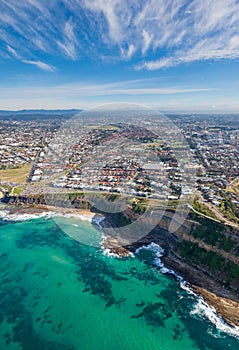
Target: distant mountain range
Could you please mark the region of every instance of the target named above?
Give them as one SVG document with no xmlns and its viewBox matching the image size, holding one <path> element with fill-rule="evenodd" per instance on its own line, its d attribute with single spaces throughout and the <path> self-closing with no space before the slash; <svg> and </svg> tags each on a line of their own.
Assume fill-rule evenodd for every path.
<svg viewBox="0 0 239 350">
<path fill-rule="evenodd" d="M 35 109 L 31 109 L 33 110 L 20 110 L 16 111 L 0 110 L 0 117 L 4 117 L 4 116 L 8 117 L 13 116 L 21 116 L 40 115 L 56 116 L 63 115 L 73 115 L 83 110 L 81 109 L 73 109 L 63 110 L 59 109 L 55 110 Z"/>
</svg>

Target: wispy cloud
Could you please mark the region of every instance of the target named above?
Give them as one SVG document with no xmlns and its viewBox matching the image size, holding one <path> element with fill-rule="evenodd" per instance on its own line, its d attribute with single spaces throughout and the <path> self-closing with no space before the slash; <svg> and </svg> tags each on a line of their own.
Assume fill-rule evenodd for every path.
<svg viewBox="0 0 239 350">
<path fill-rule="evenodd" d="M 142 52 L 144 55 L 146 51 L 147 52 L 152 42 L 154 36 L 155 35 L 151 33 L 151 34 L 144 29 L 143 29 L 142 33 L 143 41 Z"/>
<path fill-rule="evenodd" d="M 70 19 L 65 23 L 64 27 L 63 32 L 64 33 L 63 38 L 64 43 L 57 41 L 58 46 L 62 49 L 65 54 L 73 60 L 77 58 L 77 51 L 76 53 L 77 47 L 77 39 L 74 32 L 74 24 L 72 23 L 72 19 Z"/>
<path fill-rule="evenodd" d="M 164 57 L 164 58 L 158 60 L 148 61 L 140 64 L 136 66 L 135 67 L 136 70 L 146 69 L 149 70 L 158 70 L 163 68 L 172 66 L 177 64 L 180 62 L 176 62 L 176 60 L 172 58 L 169 57 L 167 58 Z"/>
<path fill-rule="evenodd" d="M 92 84 L 90 85 L 84 82 L 80 83 L 59 85 L 48 87 L 49 86 L 37 87 L 22 87 L 0 88 L 0 101 L 10 99 L 14 96 L 18 96 L 19 99 L 25 100 L 27 97 L 33 100 L 39 101 L 39 96 L 43 100 L 54 101 L 75 101 L 85 99 L 90 100 L 106 98 L 107 101 L 109 97 L 111 97 L 117 100 L 121 100 L 123 98 L 127 98 L 134 99 L 138 97 L 138 101 L 140 101 L 141 96 L 148 96 L 149 98 L 152 96 L 174 96 L 201 93 L 211 91 L 212 89 L 200 87 L 177 87 L 173 86 L 149 88 L 147 86 L 150 80 L 144 79 L 132 80 L 112 83 L 104 84 Z M 151 79 L 151 83 L 155 83 L 155 81 Z"/>
<path fill-rule="evenodd" d="M 1 50 L 6 57 L 41 62 L 41 53 L 47 54 L 51 57 L 61 55 L 66 58 L 76 60 L 85 57 L 114 57 L 129 61 L 133 58 L 137 62 L 136 69 L 156 70 L 180 64 L 203 60 L 233 59 L 239 57 L 239 0 L 173 0 L 169 1 L 159 0 L 129 0 L 68 0 L 56 1 L 26 0 L 22 3 L 15 0 L 1 0 L 0 5 L 0 41 L 4 44 Z"/>
<path fill-rule="evenodd" d="M 15 49 L 14 49 L 9 45 L 7 45 L 7 49 L 10 54 L 15 58 L 17 59 L 21 59 L 21 56 L 17 53 Z"/>
<path fill-rule="evenodd" d="M 62 87 L 58 87 L 57 91 L 61 90 L 65 92 L 65 88 L 67 88 L 69 92 L 73 95 L 88 96 L 103 96 L 122 95 L 126 95 L 130 96 L 137 95 L 165 95 L 182 94 L 189 93 L 204 92 L 211 91 L 211 89 L 205 88 L 185 88 L 181 87 L 153 88 L 149 88 L 143 87 L 139 88 L 134 86 L 128 86 L 124 82 L 120 83 L 112 84 L 88 85 L 69 85 Z"/>
<path fill-rule="evenodd" d="M 126 59 L 130 59 L 136 50 L 136 47 L 132 44 L 130 44 L 128 48 L 124 49 L 126 48 L 121 48 L 121 53 L 122 57 Z"/>
<path fill-rule="evenodd" d="M 26 60 L 22 60 L 22 62 L 28 64 L 37 66 L 39 69 L 49 72 L 54 72 L 56 69 L 52 66 L 45 63 L 41 61 L 36 61 Z"/>
<path fill-rule="evenodd" d="M 139 24 L 143 22 L 150 22 L 148 31 L 155 34 L 154 49 L 164 49 L 159 58 L 153 60 L 147 59 L 136 66 L 136 69 L 142 69 L 155 70 L 172 66 L 184 63 L 188 63 L 196 61 L 227 59 L 239 58 L 239 28 L 238 24 L 239 18 L 239 2 L 236 0 L 209 0 L 206 2 L 202 0 L 184 1 L 174 1 L 177 6 L 169 6 L 164 12 L 164 19 L 161 27 L 162 33 L 161 38 L 158 39 L 153 27 L 154 19 L 151 15 L 154 10 L 157 14 L 156 8 L 157 4 L 151 0 L 151 7 L 148 3 L 138 20 Z"/>
<path fill-rule="evenodd" d="M 217 105 L 219 110 L 226 110 L 228 111 L 238 109 L 238 99 L 230 99 L 230 105 L 222 105 L 223 101 L 215 99 L 209 102 L 203 98 L 198 97 L 207 96 L 210 89 L 204 88 L 177 87 L 159 88 L 146 88 L 149 81 L 140 80 L 138 81 L 128 81 L 106 84 L 97 84 L 87 85 L 84 81 L 80 84 L 72 84 L 56 85 L 51 87 L 47 86 L 32 86 L 8 87 L 0 88 L 0 103 L 3 109 L 9 109 L 42 108 L 43 105 L 45 109 L 66 108 L 85 108 L 99 104 L 113 102 L 127 102 L 139 104 L 143 103 L 161 110 L 165 109 L 170 110 L 195 110 L 195 101 L 197 101 L 197 110 L 210 109 L 212 104 Z M 142 101 L 142 94 L 144 98 Z"/>
<path fill-rule="evenodd" d="M 48 64 L 38 60 L 39 61 L 27 60 L 23 59 L 16 51 L 17 50 L 13 49 L 10 45 L 7 45 L 7 49 L 11 56 L 23 62 L 23 63 L 33 65 L 37 67 L 42 70 L 49 72 L 53 72 L 56 71 L 56 68 L 51 65 Z"/>
</svg>

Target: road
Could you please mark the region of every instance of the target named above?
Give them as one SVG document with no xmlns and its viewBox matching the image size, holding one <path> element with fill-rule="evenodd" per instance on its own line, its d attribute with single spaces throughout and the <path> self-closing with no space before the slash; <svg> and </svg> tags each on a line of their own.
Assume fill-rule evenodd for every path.
<svg viewBox="0 0 239 350">
<path fill-rule="evenodd" d="M 227 225 L 237 229 L 239 229 L 239 225 L 236 224 L 227 219 L 220 211 L 216 209 L 214 205 L 204 200 L 204 198 L 200 195 L 202 194 L 198 194 L 199 198 L 199 202 L 208 207 L 209 211 L 210 210 L 216 215 L 217 219 L 211 217 L 197 211 L 193 208 L 192 209 L 193 211 L 197 213 L 197 214 L 215 221 L 220 222 Z"/>
</svg>

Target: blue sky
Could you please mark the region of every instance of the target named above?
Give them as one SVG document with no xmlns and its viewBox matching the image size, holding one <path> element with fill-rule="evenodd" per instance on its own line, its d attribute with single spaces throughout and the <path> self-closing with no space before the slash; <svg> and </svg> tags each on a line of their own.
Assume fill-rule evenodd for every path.
<svg viewBox="0 0 239 350">
<path fill-rule="evenodd" d="M 85 108 L 96 104 L 112 102 L 126 102 L 141 103 L 155 107 L 160 110 L 205 112 L 239 112 L 239 0 L 233 0 L 129 0 L 1 0 L 0 5 L 0 109 L 43 108 L 47 109 L 64 108 Z"/>
</svg>

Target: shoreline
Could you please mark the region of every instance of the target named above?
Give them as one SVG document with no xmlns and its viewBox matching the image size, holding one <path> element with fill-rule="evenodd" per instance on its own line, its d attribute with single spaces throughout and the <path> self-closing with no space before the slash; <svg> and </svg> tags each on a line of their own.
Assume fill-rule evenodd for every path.
<svg viewBox="0 0 239 350">
<path fill-rule="evenodd" d="M 239 302 L 234 293 L 228 290 L 227 290 L 210 276 L 205 276 L 201 271 L 197 270 L 193 267 L 188 265 L 182 261 L 178 259 L 173 260 L 174 258 L 167 256 L 163 256 L 162 260 L 166 267 L 171 269 L 178 274 L 183 277 L 186 282 L 189 289 L 198 296 L 202 297 L 205 302 L 210 306 L 214 308 L 218 316 L 220 316 L 229 326 L 234 328 L 239 327 Z M 239 330 L 238 333 L 239 336 Z"/>
<path fill-rule="evenodd" d="M 202 272 L 187 264 L 170 252 L 167 252 L 161 256 L 161 259 L 165 268 L 174 272 L 175 276 L 181 276 L 186 283 L 189 289 L 197 295 L 202 297 L 208 305 L 214 308 L 219 316 L 229 325 L 227 326 L 234 328 L 239 327 L 239 304 L 238 300 L 233 293 L 224 289 L 218 282 L 214 280 L 209 276 L 205 276 Z M 7 205 L 3 208 L 7 210 L 9 215 L 40 215 L 46 212 L 63 215 L 72 214 L 74 215 L 85 216 L 99 227 L 102 229 L 102 234 L 104 235 L 104 227 L 110 224 L 107 219 L 103 214 L 92 211 L 89 209 L 81 209 L 57 207 L 44 205 L 28 205 L 19 206 Z M 111 237 L 104 236 L 102 241 L 102 248 L 107 255 L 112 256 L 116 256 L 122 258 L 134 255 L 137 249 L 150 244 L 153 240 L 145 242 L 137 242 L 130 247 L 121 247 L 116 240 Z M 98 217 L 100 220 L 93 221 L 94 217 Z M 160 246 L 162 242 L 153 242 Z M 172 276 L 172 273 L 167 273 Z"/>
<path fill-rule="evenodd" d="M 22 206 L 6 205 L 6 207 L 8 210 L 10 215 L 13 214 L 37 214 L 45 212 L 51 212 L 60 213 L 64 215 L 67 214 L 89 215 L 95 216 L 97 213 L 93 212 L 89 209 L 84 209 L 66 208 L 53 206 L 43 205 L 31 205 L 27 206 L 27 205 Z"/>
<path fill-rule="evenodd" d="M 205 300 L 207 304 L 213 306 L 213 307 L 218 315 L 224 319 L 231 327 L 239 327 L 239 304 L 236 302 L 230 299 L 222 297 L 219 297 L 215 294 L 210 292 L 203 288 L 193 285 L 191 287 L 193 291 L 194 292 L 198 295 L 200 295 Z"/>
</svg>

